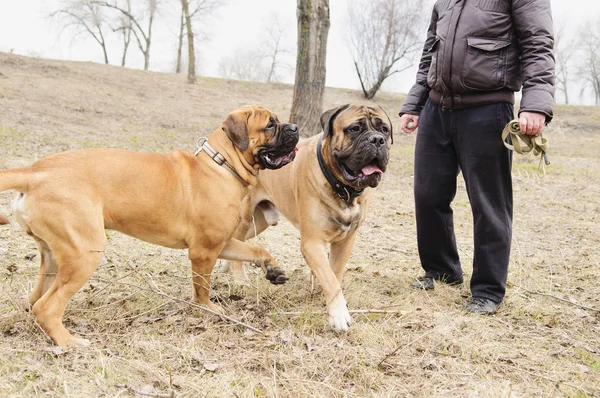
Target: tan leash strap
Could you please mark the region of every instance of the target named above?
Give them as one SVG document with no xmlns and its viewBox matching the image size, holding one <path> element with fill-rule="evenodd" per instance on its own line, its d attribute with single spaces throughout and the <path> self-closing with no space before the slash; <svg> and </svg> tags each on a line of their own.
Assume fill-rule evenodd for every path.
<svg viewBox="0 0 600 398">
<path fill-rule="evenodd" d="M 544 166 L 542 163 L 542 159 L 547 166 L 550 162 L 547 152 L 549 145 L 548 140 L 541 135 L 536 136 L 523 134 L 520 132 L 519 121 L 515 119 L 507 124 L 502 133 L 502 139 L 505 146 L 509 149 L 519 154 L 525 154 L 533 152 L 534 156 L 541 155 L 540 162 L 540 167 L 545 174 Z M 507 137 L 510 137 L 510 143 L 507 142 Z"/>
</svg>

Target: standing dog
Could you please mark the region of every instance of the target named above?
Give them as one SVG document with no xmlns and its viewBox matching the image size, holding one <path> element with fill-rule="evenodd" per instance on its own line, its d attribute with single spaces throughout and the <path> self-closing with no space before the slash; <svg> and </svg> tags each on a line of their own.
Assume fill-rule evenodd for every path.
<svg viewBox="0 0 600 398">
<path fill-rule="evenodd" d="M 383 109 L 377 107 L 345 105 L 325 112 L 320 118 L 324 134 L 300 141 L 297 158 L 291 165 L 276 171 L 266 171 L 260 174 L 258 186 L 252 188 L 242 204 L 242 220 L 234 237 L 241 240 L 247 239 L 277 223 L 280 212 L 300 231 L 302 254 L 323 288 L 328 310 L 330 325 L 337 331 L 347 331 L 352 321 L 341 287 L 341 282 L 345 266 L 351 254 L 356 238 L 356 234 L 367 213 L 370 195 L 369 187 L 377 187 L 386 168 L 389 158 L 389 151 L 393 141 L 391 121 Z M 241 262 L 235 262 L 231 265 L 236 281 L 246 282 L 247 276 Z M 329 258 L 327 254 L 327 244 L 331 244 Z"/>
<path fill-rule="evenodd" d="M 61 153 L 41 159 L 28 168 L 0 171 L 0 191 L 12 189 L 18 192 L 12 206 L 16 220 L 37 243 L 41 256 L 39 278 L 29 298 L 33 312 L 40 324 L 56 344 L 88 345 L 88 340 L 75 338 L 63 327 L 62 318 L 68 301 L 90 277 L 100 263 L 107 243 L 104 229 L 116 230 L 148 242 L 172 248 L 189 248 L 195 301 L 218 311 L 209 300 L 210 276 L 217 258 L 255 262 L 261 266 L 272 283 L 281 284 L 287 279 L 274 260 L 265 250 L 231 238 L 238 226 L 240 205 L 250 186 L 255 184 L 260 169 L 276 169 L 294 160 L 298 135 L 297 125 L 281 124 L 273 113 L 259 106 L 241 108 L 229 114 L 220 127 L 212 133 L 195 154 L 176 151 L 170 154 L 139 153 L 115 149 L 90 149 Z"/>
</svg>

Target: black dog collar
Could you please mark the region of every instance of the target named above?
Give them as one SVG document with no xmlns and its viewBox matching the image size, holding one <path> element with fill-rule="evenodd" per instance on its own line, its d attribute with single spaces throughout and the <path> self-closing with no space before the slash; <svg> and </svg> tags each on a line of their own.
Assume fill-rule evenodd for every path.
<svg viewBox="0 0 600 398">
<path fill-rule="evenodd" d="M 317 157 L 319 164 L 321 170 L 324 175 L 338 197 L 348 203 L 350 203 L 356 198 L 360 196 L 364 191 L 364 189 L 358 190 L 352 187 L 345 184 L 337 179 L 329 169 L 326 164 L 322 154 L 322 140 L 323 136 L 321 135 L 318 142 L 317 147 Z"/>
</svg>

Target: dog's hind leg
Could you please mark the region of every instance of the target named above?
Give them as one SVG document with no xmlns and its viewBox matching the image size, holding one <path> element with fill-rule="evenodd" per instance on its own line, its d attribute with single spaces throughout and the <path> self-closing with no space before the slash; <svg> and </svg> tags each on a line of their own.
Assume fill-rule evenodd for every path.
<svg viewBox="0 0 600 398">
<path fill-rule="evenodd" d="M 76 248 L 61 246 L 59 250 L 53 249 L 52 256 L 58 267 L 56 278 L 48 290 L 37 300 L 32 309 L 39 323 L 57 345 L 63 346 L 70 344 L 85 346 L 89 345 L 89 341 L 85 339 L 79 339 L 72 336 L 64 326 L 62 320 L 68 301 L 85 283 L 91 276 L 96 269 L 102 258 L 104 252 L 97 250 L 90 250 L 90 247 L 98 247 L 98 243 Z M 105 238 L 102 234 L 103 243 L 102 247 L 105 247 Z"/>
<path fill-rule="evenodd" d="M 51 251 L 47 244 L 42 240 L 35 236 L 33 237 L 37 244 L 40 254 L 40 268 L 37 282 L 32 291 L 29 297 L 30 306 L 33 306 L 47 291 L 55 280 L 58 270 L 58 266 L 52 255 Z"/>
</svg>

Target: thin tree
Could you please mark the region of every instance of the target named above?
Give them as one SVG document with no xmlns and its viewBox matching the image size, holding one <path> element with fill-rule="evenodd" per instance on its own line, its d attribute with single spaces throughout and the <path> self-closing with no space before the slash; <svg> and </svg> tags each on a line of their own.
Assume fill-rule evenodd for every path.
<svg viewBox="0 0 600 398">
<path fill-rule="evenodd" d="M 122 7 L 116 1 L 112 3 L 94 0 L 93 2 L 96 4 L 113 9 L 119 12 L 131 22 L 131 31 L 135 38 L 139 48 L 144 57 L 144 70 L 149 70 L 150 52 L 152 40 L 152 32 L 153 26 L 158 9 L 158 0 L 145 0 L 145 6 L 144 15 L 140 17 L 134 15 L 132 11 Z M 146 22 L 146 28 L 143 27 L 144 22 Z"/>
<path fill-rule="evenodd" d="M 182 7 L 180 19 L 178 39 L 177 50 L 177 54 L 175 72 L 177 74 L 181 73 L 182 67 L 183 41 L 184 43 L 184 32 L 186 25 L 184 7 L 182 3 Z"/>
<path fill-rule="evenodd" d="M 598 24 L 588 23 L 580 29 L 580 41 L 581 45 L 580 58 L 577 74 L 583 83 L 581 92 L 582 96 L 586 91 L 590 90 L 596 106 L 600 106 L 600 28 Z"/>
<path fill-rule="evenodd" d="M 554 37 L 555 41 L 554 50 L 556 61 L 556 69 L 555 73 L 556 79 L 556 89 L 564 94 L 566 104 L 569 104 L 569 92 L 568 88 L 571 80 L 571 73 L 573 69 L 573 65 L 572 64 L 578 51 L 579 44 L 580 43 L 572 39 L 569 40 L 566 36 L 566 25 L 564 21 L 561 23 L 557 23 L 555 28 Z"/>
<path fill-rule="evenodd" d="M 176 69 L 176 73 L 180 73 L 182 68 L 183 43 L 185 38 L 188 44 L 188 82 L 193 83 L 196 81 L 196 68 L 195 45 L 196 34 L 194 33 L 193 20 L 200 20 L 209 16 L 220 7 L 227 3 L 222 0 L 180 0 L 182 12 L 181 10 L 180 26 L 178 38 Z M 186 34 L 183 33 L 185 29 Z"/>
<path fill-rule="evenodd" d="M 191 18 L 189 10 L 189 5 L 188 0 L 181 0 L 184 17 L 186 25 L 187 34 L 188 52 L 188 83 L 192 84 L 196 82 L 195 67 L 196 69 L 195 59 L 194 40 L 194 36 L 191 23 Z"/>
<path fill-rule="evenodd" d="M 252 81 L 271 82 L 280 82 L 290 75 L 289 73 L 293 68 L 292 62 L 288 62 L 293 55 L 286 42 L 284 23 L 275 14 L 268 18 L 269 23 L 264 26 L 263 30 L 256 35 L 260 39 L 255 44 L 251 45 L 246 44 L 237 46 L 229 57 L 223 59 L 220 64 L 220 75 L 229 79 Z"/>
<path fill-rule="evenodd" d="M 50 14 L 51 18 L 56 18 L 63 27 L 63 30 L 74 30 L 75 36 L 82 35 L 87 35 L 93 38 L 101 47 L 103 54 L 105 63 L 109 64 L 107 45 L 104 30 L 108 25 L 101 8 L 93 0 L 70 0 L 62 3 L 62 8 Z"/>
<path fill-rule="evenodd" d="M 329 0 L 297 0 L 298 40 L 296 66 L 296 73 L 292 106 L 290 114 L 290 122 L 298 125 L 302 136 L 309 136 L 317 134 L 320 130 L 320 124 L 319 119 L 322 112 L 326 72 L 326 52 L 328 33 L 330 25 L 330 17 Z"/>
<path fill-rule="evenodd" d="M 267 37 L 267 42 L 261 47 L 265 49 L 261 52 L 268 63 L 268 73 L 266 77 L 266 82 L 278 82 L 282 80 L 281 70 L 291 70 L 293 67 L 286 60 L 286 56 L 290 56 L 291 52 L 287 47 L 285 43 L 285 27 L 281 20 L 276 16 L 269 18 L 271 22 L 265 26 L 264 30 L 266 31 Z"/>
<path fill-rule="evenodd" d="M 238 46 L 233 50 L 231 55 L 222 59 L 219 65 L 219 75 L 228 79 L 248 81 L 260 81 L 265 82 L 269 74 L 269 70 L 263 63 L 264 59 L 256 56 L 257 53 L 255 48 L 248 48 L 245 46 Z"/>
<path fill-rule="evenodd" d="M 119 17 L 119 27 L 114 30 L 116 31 L 120 31 L 122 35 L 123 41 L 123 51 L 121 61 L 121 66 L 124 67 L 126 63 L 126 58 L 129 47 L 131 41 L 132 25 L 131 19 L 122 13 Z M 131 0 L 125 0 L 125 10 L 131 15 Z"/>
<path fill-rule="evenodd" d="M 424 20 L 422 10 L 424 6 L 425 0 L 353 0 L 348 9 L 349 43 L 356 72 L 358 76 L 365 99 L 372 99 L 380 89 L 386 79 L 411 67 L 415 56 L 422 47 L 421 36 Z"/>
</svg>

